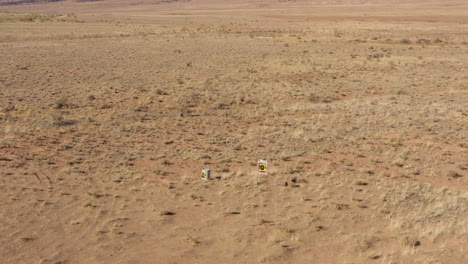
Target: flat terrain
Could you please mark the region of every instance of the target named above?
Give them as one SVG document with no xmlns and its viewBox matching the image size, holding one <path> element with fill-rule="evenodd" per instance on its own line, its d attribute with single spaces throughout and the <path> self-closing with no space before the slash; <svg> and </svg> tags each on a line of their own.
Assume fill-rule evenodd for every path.
<svg viewBox="0 0 468 264">
<path fill-rule="evenodd" d="M 0 249 L 0 263 L 308 263 L 457 264 L 468 263 L 468 5 L 466 1 L 187 1 L 104 1 L 92 2 L 62 1 L 54 3 L 26 4 L 0 0 L 0 19 Z M 256 160 L 269 160 L 269 175 L 257 175 Z M 202 168 L 211 168 L 214 179 L 207 182 L 199 178 Z"/>
</svg>

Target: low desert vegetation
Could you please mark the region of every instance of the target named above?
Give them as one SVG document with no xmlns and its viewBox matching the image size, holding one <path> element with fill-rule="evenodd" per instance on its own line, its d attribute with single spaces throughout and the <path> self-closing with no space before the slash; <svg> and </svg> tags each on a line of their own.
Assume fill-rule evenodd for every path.
<svg viewBox="0 0 468 264">
<path fill-rule="evenodd" d="M 467 155 L 467 39 L 465 3 L 413 2 L 400 6 L 371 0 L 373 5 L 322 1 L 265 1 L 254 3 L 187 1 L 131 2 L 105 0 L 98 3 L 63 1 L 59 3 L 0 6 L 0 188 L 1 194 L 0 263 L 108 263 L 112 262 L 163 263 L 404 263 L 465 263 L 467 254 Z M 257 160 L 268 160 L 268 175 L 258 175 Z M 211 180 L 201 180 L 201 169 L 211 169 Z M 421 16 L 422 5 L 429 12 Z"/>
</svg>

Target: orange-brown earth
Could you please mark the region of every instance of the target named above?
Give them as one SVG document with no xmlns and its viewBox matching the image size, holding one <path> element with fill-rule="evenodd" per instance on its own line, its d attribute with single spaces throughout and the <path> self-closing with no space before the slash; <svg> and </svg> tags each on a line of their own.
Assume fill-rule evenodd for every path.
<svg viewBox="0 0 468 264">
<path fill-rule="evenodd" d="M 402 263 L 468 263 L 468 157 L 467 153 L 468 109 L 468 4 L 464 1 L 209 1 L 150 2 L 138 1 L 59 2 L 0 6 L 0 214 L 0 263 Z M 269 175 L 260 177 L 256 171 L 257 159 L 269 160 Z M 214 179 L 207 182 L 199 178 L 202 168 L 211 168 Z"/>
</svg>

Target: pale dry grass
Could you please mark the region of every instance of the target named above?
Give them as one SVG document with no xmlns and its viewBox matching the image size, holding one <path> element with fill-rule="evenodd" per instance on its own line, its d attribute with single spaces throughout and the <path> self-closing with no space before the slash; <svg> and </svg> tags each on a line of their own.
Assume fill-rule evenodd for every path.
<svg viewBox="0 0 468 264">
<path fill-rule="evenodd" d="M 31 14 L 2 14 L 0 37 L 0 137 L 3 204 L 0 211 L 7 216 L 0 230 L 4 246 L 0 251 L 3 262 L 61 262 L 154 261 L 191 263 L 195 257 L 206 263 L 461 263 L 466 254 L 466 157 L 466 44 L 465 24 L 452 22 L 425 23 L 416 13 L 412 19 L 379 17 L 377 23 L 364 17 L 358 22 L 336 10 L 324 17 L 307 17 L 299 9 L 287 15 L 258 9 L 246 13 L 256 19 L 247 20 L 236 11 L 230 11 L 228 22 L 215 21 L 224 11 L 187 12 L 184 16 L 156 12 L 150 17 L 142 13 L 105 15 L 100 19 L 88 13 L 78 13 L 67 21 L 55 20 L 27 22 L 18 20 Z M 256 175 L 257 159 L 268 159 L 270 168 L 268 177 Z M 202 168 L 212 168 L 214 181 L 200 181 L 199 175 Z M 111 255 L 126 248 L 126 256 Z M 330 22 L 341 14 L 343 21 Z"/>
</svg>

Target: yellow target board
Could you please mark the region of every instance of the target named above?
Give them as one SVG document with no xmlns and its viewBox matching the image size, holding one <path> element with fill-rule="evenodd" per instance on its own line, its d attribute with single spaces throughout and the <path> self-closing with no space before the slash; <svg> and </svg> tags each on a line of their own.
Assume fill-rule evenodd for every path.
<svg viewBox="0 0 468 264">
<path fill-rule="evenodd" d="M 261 175 L 267 175 L 267 161 L 265 160 L 258 160 L 257 164 L 258 172 Z"/>
<path fill-rule="evenodd" d="M 201 174 L 201 178 L 204 180 L 210 180 L 210 169 L 203 169 Z"/>
</svg>

